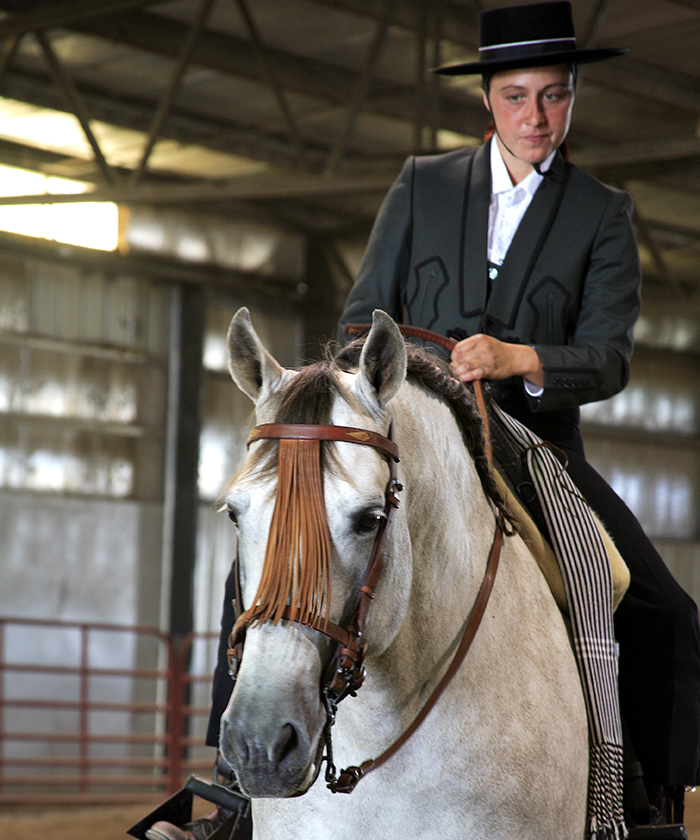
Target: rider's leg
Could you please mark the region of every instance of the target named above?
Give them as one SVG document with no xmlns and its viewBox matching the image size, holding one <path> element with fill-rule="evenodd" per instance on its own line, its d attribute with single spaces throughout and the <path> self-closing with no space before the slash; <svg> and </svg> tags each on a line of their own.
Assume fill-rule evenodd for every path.
<svg viewBox="0 0 700 840">
<path fill-rule="evenodd" d="M 586 461 L 571 453 L 567 471 L 608 529 L 630 570 L 632 584 L 615 614 L 616 636 L 620 644 L 620 692 L 621 706 L 648 788 L 655 786 L 672 787 L 697 784 L 700 780 L 700 629 L 696 605 L 678 584 L 627 506 Z"/>
</svg>

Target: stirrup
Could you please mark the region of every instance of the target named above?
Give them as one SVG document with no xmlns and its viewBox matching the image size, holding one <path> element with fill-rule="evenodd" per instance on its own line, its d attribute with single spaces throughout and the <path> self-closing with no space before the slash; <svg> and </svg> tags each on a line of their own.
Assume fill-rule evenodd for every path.
<svg viewBox="0 0 700 840">
<path fill-rule="evenodd" d="M 250 800 L 242 794 L 215 782 L 209 781 L 197 775 L 191 775 L 184 787 L 125 832 L 138 840 L 146 840 L 146 831 L 157 822 L 162 821 L 181 827 L 192 820 L 192 805 L 194 795 L 232 812 L 232 816 L 211 834 L 206 840 L 231 840 L 241 822 L 248 817 L 250 806 Z"/>
</svg>

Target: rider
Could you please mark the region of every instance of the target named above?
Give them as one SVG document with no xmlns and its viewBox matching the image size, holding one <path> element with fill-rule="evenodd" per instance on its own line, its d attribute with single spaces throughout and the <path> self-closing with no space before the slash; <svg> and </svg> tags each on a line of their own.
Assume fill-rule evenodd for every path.
<svg viewBox="0 0 700 840">
<path fill-rule="evenodd" d="M 408 160 L 379 212 L 359 273 L 340 323 L 369 323 L 374 308 L 381 308 L 395 319 L 460 339 L 451 354 L 451 367 L 462 380 L 491 379 L 498 404 L 532 431 L 566 452 L 570 477 L 610 531 L 631 572 L 631 585 L 615 616 L 615 633 L 620 644 L 619 679 L 622 715 L 641 766 L 653 809 L 635 799 L 628 803 L 628 821 L 635 824 L 680 818 L 684 786 L 700 782 L 700 628 L 695 604 L 678 585 L 629 510 L 585 460 L 579 425 L 579 405 L 612 396 L 628 383 L 633 327 L 639 313 L 640 267 L 631 221 L 631 200 L 628 194 L 606 187 L 564 160 L 561 149 L 569 128 L 578 64 L 612 58 L 625 52 L 617 49 L 577 49 L 569 2 L 547 2 L 480 12 L 480 60 L 437 69 L 443 76 L 482 74 L 484 103 L 495 125 L 495 136 L 481 147 Z M 640 769 L 630 750 L 632 774 Z"/>
</svg>

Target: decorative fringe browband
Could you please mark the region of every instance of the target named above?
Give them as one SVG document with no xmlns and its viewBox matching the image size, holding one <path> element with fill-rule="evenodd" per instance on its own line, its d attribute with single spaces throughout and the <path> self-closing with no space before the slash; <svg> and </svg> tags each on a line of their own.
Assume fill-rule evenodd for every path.
<svg viewBox="0 0 700 840">
<path fill-rule="evenodd" d="M 240 615 L 233 630 L 233 636 L 241 626 L 260 624 L 270 621 L 276 625 L 281 619 L 286 607 L 290 605 L 293 620 L 308 625 L 327 622 L 331 596 L 330 563 L 331 552 L 321 472 L 321 440 L 280 439 L 279 443 L 278 478 L 274 508 L 260 583 L 250 608 Z"/>
</svg>

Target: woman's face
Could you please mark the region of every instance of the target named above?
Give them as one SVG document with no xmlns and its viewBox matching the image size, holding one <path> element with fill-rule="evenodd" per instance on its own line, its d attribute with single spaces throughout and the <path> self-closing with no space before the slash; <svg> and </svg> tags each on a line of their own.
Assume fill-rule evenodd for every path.
<svg viewBox="0 0 700 840">
<path fill-rule="evenodd" d="M 531 164 L 540 163 L 563 142 L 569 128 L 574 97 L 573 78 L 570 68 L 563 66 L 553 66 L 505 71 L 496 74 L 491 78 L 488 94 L 484 94 L 485 105 L 491 111 L 497 131 L 497 139 L 506 165 L 514 176 L 511 165 L 518 171 L 518 180 L 522 179 L 523 164 L 527 167 L 525 174 L 529 173 Z"/>
</svg>

